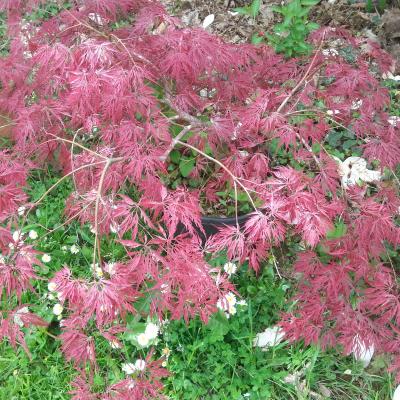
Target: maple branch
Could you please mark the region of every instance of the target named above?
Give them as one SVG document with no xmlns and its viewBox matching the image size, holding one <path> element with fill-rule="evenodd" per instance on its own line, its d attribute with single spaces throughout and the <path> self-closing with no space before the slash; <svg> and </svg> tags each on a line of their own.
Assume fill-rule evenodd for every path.
<svg viewBox="0 0 400 400">
<path fill-rule="evenodd" d="M 189 125 L 184 128 L 181 131 L 171 142 L 169 146 L 162 156 L 160 158 L 161 161 L 165 161 L 178 142 L 189 132 L 192 127 L 193 126 Z"/>
<path fill-rule="evenodd" d="M 90 206 L 91 206 L 94 201 L 91 201 L 78 212 L 69 218 L 63 223 L 55 228 L 51 230 L 50 230 L 36 240 L 38 242 L 39 242 L 44 238 L 49 235 L 53 233 L 75 219 L 78 216 L 84 212 Z"/>
<path fill-rule="evenodd" d="M 257 213 L 259 211 L 258 210 L 250 194 L 248 189 L 240 182 L 239 178 L 234 175 L 225 165 L 216 159 L 208 155 L 199 149 L 187 143 L 186 143 L 180 141 L 176 142 L 181 145 L 189 148 L 200 154 L 204 157 L 212 161 L 218 165 L 228 173 L 228 174 L 233 180 L 235 182 L 244 190 L 249 199 L 252 206 Z"/>
<path fill-rule="evenodd" d="M 82 145 L 78 143 L 73 140 L 65 139 L 53 134 L 49 132 L 45 132 L 48 134 L 52 136 L 57 140 L 58 140 L 75 145 L 80 148 L 94 155 L 104 159 L 104 160 L 108 160 L 109 158 Z"/>
<path fill-rule="evenodd" d="M 100 268 L 102 268 L 101 258 L 100 243 L 98 233 L 98 221 L 99 205 L 101 197 L 101 194 L 106 174 L 108 169 L 112 163 L 112 159 L 108 159 L 103 169 L 102 173 L 100 177 L 98 188 L 96 196 L 95 209 L 95 223 L 94 227 L 95 233 L 95 239 L 93 253 L 93 259 L 92 268 L 95 273 L 96 251 L 97 250 L 98 259 Z"/>
<path fill-rule="evenodd" d="M 325 35 L 325 33 L 318 48 L 315 53 L 313 58 L 305 74 L 295 87 L 294 87 L 290 93 L 283 101 L 278 108 L 276 112 L 280 113 L 290 99 L 297 91 L 301 86 L 308 76 L 313 66 L 318 54 L 322 47 L 324 41 Z"/>
<path fill-rule="evenodd" d="M 63 176 L 44 193 L 38 200 L 34 202 L 28 210 L 24 217 L 24 219 L 23 224 L 24 224 L 27 218 L 27 217 L 33 208 L 37 207 L 46 196 L 62 182 L 67 178 L 76 172 L 77 172 L 85 168 L 101 164 L 102 164 L 106 161 L 99 161 L 97 162 L 83 165 L 68 173 Z"/>
</svg>

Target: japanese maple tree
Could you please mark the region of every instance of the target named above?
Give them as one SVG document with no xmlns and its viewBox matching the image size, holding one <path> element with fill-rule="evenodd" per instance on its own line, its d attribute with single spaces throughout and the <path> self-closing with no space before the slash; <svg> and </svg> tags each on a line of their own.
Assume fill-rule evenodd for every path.
<svg viewBox="0 0 400 400">
<path fill-rule="evenodd" d="M 398 271 L 386 256 L 388 248 L 398 249 L 400 243 L 398 182 L 386 179 L 350 181 L 352 163 L 345 174 L 322 144 L 333 128 L 351 129 L 363 144 L 363 157 L 380 171 L 375 177 L 392 174 L 400 160 L 399 127 L 388 122 L 389 92 L 379 84 L 379 76 L 392 68 L 392 59 L 373 43 L 352 38 L 344 29 L 323 28 L 310 35 L 315 49 L 311 57 L 286 60 L 265 45 L 231 44 L 201 29 L 184 27 L 178 19 L 171 17 L 157 0 L 74 0 L 71 7 L 46 20 L 28 23 L 23 16 L 43 0 L 0 0 L 0 9 L 7 12 L 10 40 L 9 53 L 0 59 L 0 112 L 12 127 L 12 146 L 0 153 L 0 287 L 10 299 L 31 288 L 40 264 L 35 246 L 26 245 L 20 235 L 25 220 L 17 214 L 21 205 L 32 211 L 41 202 L 29 203 L 24 190 L 30 171 L 50 163 L 74 181 L 74 191 L 66 201 L 65 221 L 78 220 L 93 227 L 94 243 L 91 280 L 77 277 L 64 265 L 51 280 L 68 314 L 62 323 L 62 352 L 78 366 L 96 365 L 95 331 L 108 340 L 118 340 L 129 314 L 136 315 L 135 301 L 151 291 L 151 313 L 161 318 L 190 319 L 198 314 L 205 323 L 217 309 L 217 301 L 234 289 L 226 274 L 210 266 L 209 261 L 218 251 L 226 251 L 229 261 L 246 262 L 257 271 L 274 247 L 289 239 L 298 241 L 303 249 L 294 266 L 300 277 L 295 309 L 280 322 L 288 339 L 319 343 L 323 346 L 343 345 L 344 352 L 352 352 L 357 338 L 381 352 L 393 352 L 393 369 L 400 371 L 400 317 Z M 146 369 L 137 376 L 109 386 L 103 394 L 92 393 L 84 374 L 74 382 L 73 399 L 143 399 L 157 396 L 164 371 L 150 353 Z M 217 201 L 218 193 L 229 188 L 244 194 L 253 210 L 245 225 L 227 226 L 203 243 L 201 218 L 204 204 Z M 169 158 L 174 150 L 197 160 L 189 175 L 197 178 L 208 177 L 200 191 L 183 184 L 173 190 L 166 182 Z M 22 332 L 14 317 L 18 310 L 11 308 L 0 312 L 0 337 L 25 346 Z M 113 265 L 102 255 L 101 238 L 110 235 L 126 248 L 126 256 Z M 301 168 L 277 164 L 265 146 L 273 141 L 294 155 Z M 352 47 L 356 56 L 352 61 L 336 52 L 323 52 L 327 40 L 336 40 Z M 30 313 L 22 313 L 22 325 L 43 325 L 44 321 Z M 340 235 L 329 234 L 340 224 L 346 227 Z"/>
</svg>

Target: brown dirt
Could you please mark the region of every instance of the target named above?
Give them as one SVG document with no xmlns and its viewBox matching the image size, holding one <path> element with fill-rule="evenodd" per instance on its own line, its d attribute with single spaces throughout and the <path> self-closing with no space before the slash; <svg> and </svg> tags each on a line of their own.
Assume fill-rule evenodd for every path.
<svg viewBox="0 0 400 400">
<path fill-rule="evenodd" d="M 187 26 L 201 26 L 205 18 L 210 14 L 214 14 L 216 20 L 206 29 L 221 36 L 231 43 L 239 43 L 248 42 L 253 34 L 260 32 L 270 32 L 272 28 L 279 20 L 280 16 L 272 11 L 273 5 L 281 4 L 281 0 L 275 0 L 263 1 L 260 12 L 255 20 L 248 16 L 240 15 L 234 15 L 234 8 L 250 4 L 252 0 L 161 0 L 172 14 L 181 18 Z M 366 10 L 366 0 L 323 0 L 311 11 L 310 20 L 324 26 L 343 27 L 353 32 L 354 35 L 361 35 L 378 42 L 398 60 L 396 68 L 400 71 L 400 0 L 395 0 L 387 6 L 386 12 L 382 16 L 377 12 L 369 14 Z"/>
</svg>

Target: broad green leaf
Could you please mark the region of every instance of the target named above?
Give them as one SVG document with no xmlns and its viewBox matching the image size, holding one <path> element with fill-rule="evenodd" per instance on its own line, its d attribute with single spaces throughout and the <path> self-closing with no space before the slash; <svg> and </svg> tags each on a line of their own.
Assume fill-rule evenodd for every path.
<svg viewBox="0 0 400 400">
<path fill-rule="evenodd" d="M 180 152 L 176 150 L 172 150 L 170 154 L 170 159 L 174 164 L 178 164 L 181 158 L 181 154 Z"/>
<path fill-rule="evenodd" d="M 179 165 L 179 169 L 183 177 L 188 177 L 194 168 L 195 166 L 195 158 L 188 159 L 182 158 L 181 159 Z"/>
<path fill-rule="evenodd" d="M 327 236 L 326 234 L 327 239 L 336 239 L 342 237 L 346 234 L 347 230 L 347 226 L 346 225 L 343 221 L 339 221 L 339 222 L 335 224 L 335 226 L 331 231 L 327 232 Z"/>
<path fill-rule="evenodd" d="M 261 4 L 261 0 L 253 0 L 253 1 L 250 7 L 251 16 L 254 18 L 256 18 L 257 14 L 259 13 Z"/>
</svg>

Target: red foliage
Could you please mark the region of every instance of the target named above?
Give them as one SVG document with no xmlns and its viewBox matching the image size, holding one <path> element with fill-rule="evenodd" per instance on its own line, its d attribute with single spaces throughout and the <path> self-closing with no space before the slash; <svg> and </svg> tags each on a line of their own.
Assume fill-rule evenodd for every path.
<svg viewBox="0 0 400 400">
<path fill-rule="evenodd" d="M 358 336 L 381 352 L 394 350 L 399 342 L 399 287 L 385 255 L 387 245 L 397 249 L 400 243 L 398 188 L 390 182 L 377 182 L 369 187 L 342 187 L 335 161 L 323 151 L 314 153 L 311 146 L 323 143 L 331 128 L 338 124 L 353 129 L 358 139 L 363 141 L 364 157 L 384 168 L 395 168 L 400 161 L 399 127 L 388 123 L 389 96 L 369 66 L 372 59 L 386 73 L 392 60 L 374 44 L 364 46 L 342 29 L 324 28 L 312 34 L 311 41 L 339 38 L 353 47 L 357 59 L 351 63 L 339 54 L 325 56 L 318 49 L 311 58 L 285 60 L 266 46 L 232 45 L 201 29 L 189 29 L 170 16 L 156 0 L 74 0 L 74 7 L 40 23 L 21 24 L 21 16 L 40 0 L 0 0 L 0 10 L 6 10 L 12 38 L 9 55 L 0 58 L 0 111 L 12 118 L 12 150 L 0 153 L 0 222 L 8 226 L 0 229 L 0 287 L 9 298 L 31 288 L 36 254 L 32 247 L 12 238 L 11 227 L 16 227 L 18 207 L 28 201 L 23 191 L 28 171 L 56 161 L 65 174 L 73 175 L 75 190 L 66 202 L 66 216 L 97 228 L 96 237 L 114 234 L 127 249 L 127 256 L 112 267 L 99 260 L 101 275 L 94 264 L 92 279 L 77 279 L 66 266 L 52 278 L 68 316 L 63 320 L 62 348 L 67 358 L 79 364 L 96 362 L 92 328 L 104 333 L 104 338 L 114 338 L 113 326 L 124 326 L 127 315 L 136 314 L 135 301 L 144 294 L 151 295 L 151 312 L 160 316 L 189 319 L 198 314 L 205 322 L 216 309 L 217 299 L 233 289 L 225 274 L 220 275 L 208 265 L 206 251 L 227 251 L 228 258 L 258 269 L 272 248 L 290 237 L 306 249 L 299 255 L 294 269 L 300 274 L 296 308 L 281 320 L 288 339 L 322 343 L 323 347 L 340 344 L 348 353 Z M 257 199 L 257 206 L 244 226 L 225 226 L 203 246 L 200 193 L 184 185 L 172 191 L 164 182 L 168 167 L 164 157 L 175 145 L 176 126 L 185 125 L 192 134 L 180 148 L 184 156 L 197 157 L 193 176 L 199 177 L 213 165 L 214 170 L 203 188 L 207 201 L 216 201 L 218 191 L 233 187 Z M 85 377 L 76 379 L 73 394 L 75 400 L 145 398 L 156 396 L 162 371 L 156 366 L 134 382 L 130 378 L 109 387 L 104 395 L 92 393 Z M 264 143 L 275 140 L 292 153 L 301 168 L 273 167 L 274 154 L 266 154 Z M 9 317 L 1 319 L 0 337 L 24 345 L 22 333 Z M 340 218 L 347 230 L 335 238 L 328 235 Z M 114 21 L 129 16 L 134 24 L 115 29 Z M 327 110 L 315 110 L 315 104 L 324 104 Z M 129 197 L 132 188 L 139 199 Z M 398 371 L 400 355 L 393 365 Z"/>
</svg>

